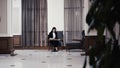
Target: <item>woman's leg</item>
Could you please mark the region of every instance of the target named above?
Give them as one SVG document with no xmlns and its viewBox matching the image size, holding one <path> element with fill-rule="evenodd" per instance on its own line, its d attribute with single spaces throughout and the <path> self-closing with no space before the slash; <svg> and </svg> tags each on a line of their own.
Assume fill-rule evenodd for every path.
<svg viewBox="0 0 120 68">
<path fill-rule="evenodd" d="M 58 45 L 59 41 L 56 41 L 55 44 L 55 48 L 57 52 L 58 50 Z"/>
<path fill-rule="evenodd" d="M 56 41 L 51 41 L 51 43 L 53 46 L 53 50 L 51 51 L 55 52 L 58 51 L 58 43 L 60 42 Z"/>
</svg>

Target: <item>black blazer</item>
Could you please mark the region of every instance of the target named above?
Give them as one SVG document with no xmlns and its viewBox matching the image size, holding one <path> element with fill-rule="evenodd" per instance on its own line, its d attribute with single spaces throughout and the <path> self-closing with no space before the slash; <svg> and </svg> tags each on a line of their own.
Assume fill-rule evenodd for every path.
<svg viewBox="0 0 120 68">
<path fill-rule="evenodd" d="M 53 32 L 51 31 L 48 36 L 48 40 L 50 38 L 53 38 Z M 56 37 L 54 38 L 57 39 L 58 39 L 57 32 L 55 32 Z"/>
</svg>

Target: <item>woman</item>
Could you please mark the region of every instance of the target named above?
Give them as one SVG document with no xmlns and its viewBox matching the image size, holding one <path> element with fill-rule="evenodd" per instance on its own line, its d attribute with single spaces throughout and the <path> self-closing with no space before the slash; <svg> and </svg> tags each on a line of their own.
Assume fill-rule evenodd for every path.
<svg viewBox="0 0 120 68">
<path fill-rule="evenodd" d="M 48 38 L 50 42 L 50 43 L 53 47 L 53 52 L 57 52 L 58 51 L 58 47 L 59 41 L 57 40 L 59 40 L 57 36 L 56 27 L 53 27 L 51 31 L 48 36 Z"/>
</svg>

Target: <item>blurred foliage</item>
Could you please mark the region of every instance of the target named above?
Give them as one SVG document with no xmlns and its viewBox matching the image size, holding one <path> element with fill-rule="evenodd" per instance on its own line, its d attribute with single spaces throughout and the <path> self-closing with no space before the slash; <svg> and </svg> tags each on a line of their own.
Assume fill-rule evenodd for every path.
<svg viewBox="0 0 120 68">
<path fill-rule="evenodd" d="M 118 32 L 118 36 L 119 35 L 116 39 L 116 35 L 114 29 L 116 23 L 118 23 L 120 26 L 120 0 L 92 0 L 92 4 L 89 11 L 88 12 L 86 19 L 86 21 L 89 26 L 89 31 L 87 32 L 90 32 L 90 30 L 95 29 L 97 30 L 97 43 L 90 48 L 89 51 L 88 55 L 89 57 L 89 63 L 92 68 L 120 68 L 120 51 L 118 43 L 119 38 L 120 34 L 120 32 Z M 109 32 L 111 36 L 111 37 L 108 42 L 104 42 L 104 38 L 103 34 L 105 30 L 106 28 Z M 83 67 L 84 68 L 86 68 L 86 64 L 87 60 L 85 57 L 85 63 Z"/>
</svg>

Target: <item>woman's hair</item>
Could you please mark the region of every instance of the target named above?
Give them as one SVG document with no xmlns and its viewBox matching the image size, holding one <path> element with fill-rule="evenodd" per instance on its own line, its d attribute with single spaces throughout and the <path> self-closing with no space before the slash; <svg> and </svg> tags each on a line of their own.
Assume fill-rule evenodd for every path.
<svg viewBox="0 0 120 68">
<path fill-rule="evenodd" d="M 53 32 L 54 28 L 56 31 L 56 27 L 53 27 L 51 31 Z"/>
</svg>

